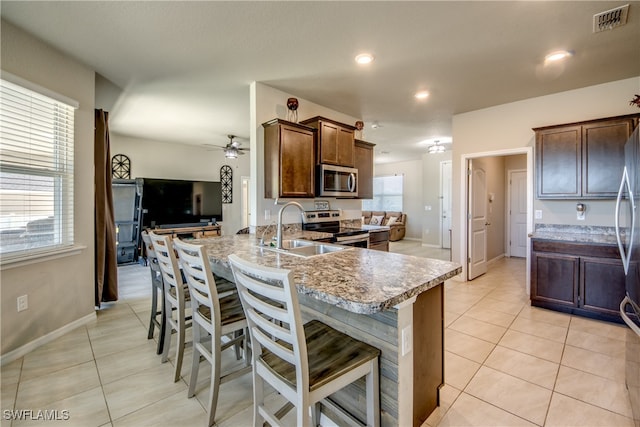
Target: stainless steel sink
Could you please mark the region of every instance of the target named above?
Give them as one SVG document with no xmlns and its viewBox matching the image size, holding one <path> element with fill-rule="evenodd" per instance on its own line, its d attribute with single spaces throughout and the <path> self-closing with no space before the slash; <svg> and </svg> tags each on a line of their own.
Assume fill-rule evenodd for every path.
<svg viewBox="0 0 640 427">
<path fill-rule="evenodd" d="M 275 247 L 267 246 L 263 247 L 263 249 L 276 252 L 302 257 L 309 257 L 321 255 L 338 252 L 344 250 L 352 248 L 350 247 L 325 243 L 321 243 L 300 239 L 292 239 L 290 240 L 282 240 L 283 249 L 279 249 Z"/>
<path fill-rule="evenodd" d="M 313 246 L 315 244 L 313 241 L 301 239 L 292 239 L 290 240 L 283 240 L 282 244 L 283 248 L 284 249 L 289 250 L 297 248 Z"/>
</svg>

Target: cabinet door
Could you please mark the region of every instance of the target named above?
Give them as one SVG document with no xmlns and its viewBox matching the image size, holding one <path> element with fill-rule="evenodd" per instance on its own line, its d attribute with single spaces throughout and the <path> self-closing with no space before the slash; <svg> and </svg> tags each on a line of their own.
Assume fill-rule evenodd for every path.
<svg viewBox="0 0 640 427">
<path fill-rule="evenodd" d="M 582 196 L 593 198 L 615 198 L 617 193 L 624 166 L 624 146 L 633 129 L 633 119 L 622 119 L 582 125 Z"/>
<path fill-rule="evenodd" d="M 569 126 L 544 130 L 536 132 L 536 160 L 537 194 L 538 199 L 562 199 L 579 197 L 581 193 L 581 126 Z"/>
<path fill-rule="evenodd" d="M 263 124 L 264 130 L 264 172 L 265 198 L 290 197 L 314 197 L 315 172 L 314 129 L 275 119 Z"/>
<path fill-rule="evenodd" d="M 340 127 L 337 134 L 337 163 L 342 166 L 349 167 L 354 167 L 355 163 L 354 144 L 354 131 Z"/>
<path fill-rule="evenodd" d="M 281 130 L 280 153 L 280 197 L 314 197 L 314 173 L 315 169 L 314 156 L 314 136 L 312 132 L 302 130 L 285 125 L 281 125 Z"/>
<path fill-rule="evenodd" d="M 531 280 L 531 299 L 539 301 L 574 307 L 577 306 L 578 297 L 579 257 L 554 253 L 538 252 L 533 252 L 531 268 L 532 269 Z"/>
<path fill-rule="evenodd" d="M 579 306 L 594 311 L 618 316 L 620 302 L 625 298 L 625 275 L 622 263 L 619 259 L 615 259 L 587 257 L 581 257 L 580 262 L 580 297 Z"/>
<path fill-rule="evenodd" d="M 326 122 L 321 122 L 319 130 L 319 163 L 333 164 L 338 165 L 338 136 L 340 127 L 334 123 Z"/>
<path fill-rule="evenodd" d="M 355 166 L 358 170 L 358 198 L 363 199 L 373 199 L 373 149 L 374 145 L 363 141 L 355 140 Z"/>
</svg>

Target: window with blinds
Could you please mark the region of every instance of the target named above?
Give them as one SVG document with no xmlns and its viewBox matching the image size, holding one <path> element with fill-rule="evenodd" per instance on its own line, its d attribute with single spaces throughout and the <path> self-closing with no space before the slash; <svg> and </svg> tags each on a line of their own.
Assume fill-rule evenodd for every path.
<svg viewBox="0 0 640 427">
<path fill-rule="evenodd" d="M 73 193 L 74 167 L 74 106 L 11 82 L 3 78 L 0 82 L 0 254 L 4 258 L 19 258 L 56 251 L 63 247 L 72 246 L 74 242 Z"/>
<path fill-rule="evenodd" d="M 373 178 L 373 199 L 367 200 L 363 200 L 362 205 L 362 210 L 379 211 L 396 211 L 401 212 L 403 209 L 403 175 L 394 175 L 392 176 L 381 176 Z"/>
</svg>

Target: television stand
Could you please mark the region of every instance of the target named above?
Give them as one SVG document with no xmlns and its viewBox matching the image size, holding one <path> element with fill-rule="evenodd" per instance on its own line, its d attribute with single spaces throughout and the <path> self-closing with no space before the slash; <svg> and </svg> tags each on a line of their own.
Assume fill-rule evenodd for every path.
<svg viewBox="0 0 640 427">
<path fill-rule="evenodd" d="M 159 235 L 170 235 L 171 237 L 186 238 L 191 238 L 195 239 L 209 237 L 219 237 L 221 234 L 221 225 L 210 225 L 194 223 L 195 224 L 168 224 L 159 226 L 154 229 L 149 228 L 148 230 Z"/>
</svg>

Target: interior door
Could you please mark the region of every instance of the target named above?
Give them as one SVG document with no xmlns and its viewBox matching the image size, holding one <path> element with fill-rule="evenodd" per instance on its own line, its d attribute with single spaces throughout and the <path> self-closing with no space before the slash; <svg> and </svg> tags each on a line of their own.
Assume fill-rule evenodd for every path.
<svg viewBox="0 0 640 427">
<path fill-rule="evenodd" d="M 451 223 L 452 201 L 451 197 L 452 189 L 452 161 L 444 161 L 440 163 L 441 167 L 441 197 L 441 234 L 442 248 L 451 249 Z"/>
<path fill-rule="evenodd" d="M 509 172 L 509 240 L 509 256 L 514 257 L 526 257 L 527 241 L 527 178 L 525 170 L 514 170 Z"/>
<path fill-rule="evenodd" d="M 472 280 L 477 277 L 487 272 L 487 228 L 488 224 L 487 215 L 487 202 L 486 173 L 482 168 L 473 168 L 473 161 L 469 159 L 469 176 L 468 225 L 468 280 Z"/>
</svg>

